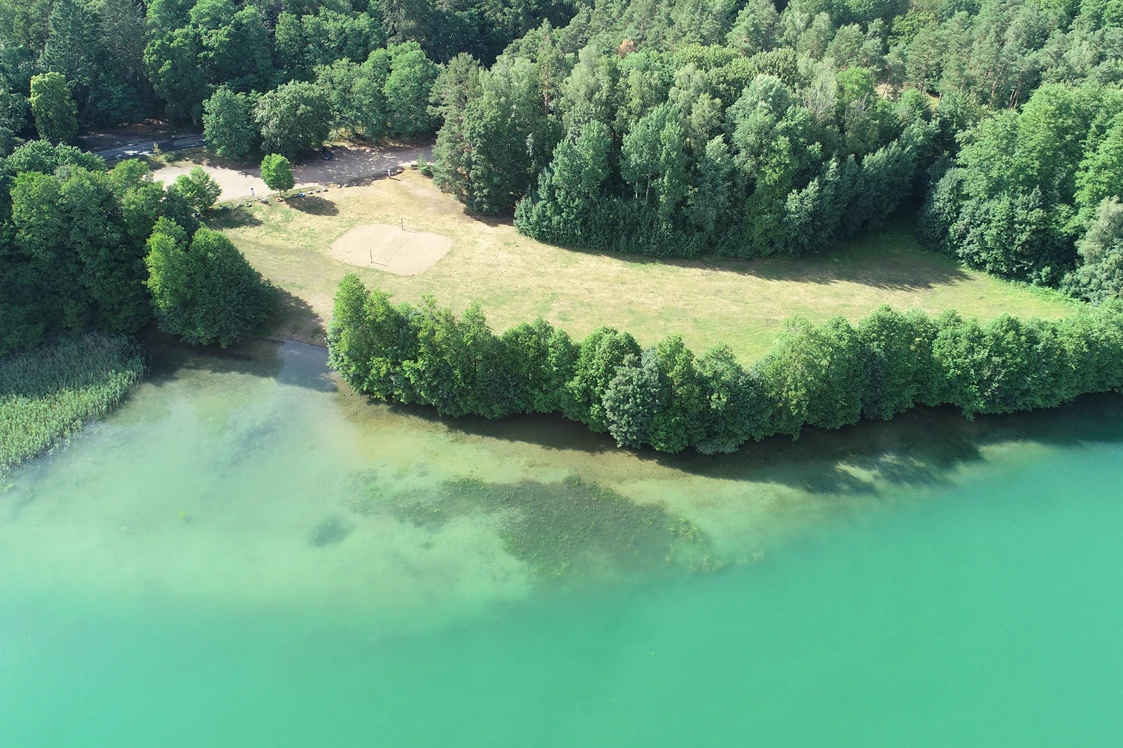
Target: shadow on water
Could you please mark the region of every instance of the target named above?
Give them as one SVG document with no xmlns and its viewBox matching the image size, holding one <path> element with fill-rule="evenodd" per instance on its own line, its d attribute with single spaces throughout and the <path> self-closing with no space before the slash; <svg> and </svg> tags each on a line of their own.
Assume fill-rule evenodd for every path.
<svg viewBox="0 0 1123 748">
<path fill-rule="evenodd" d="M 281 342 L 270 340 L 247 340 L 225 348 L 217 346 L 195 346 L 183 343 L 153 327 L 145 330 L 141 337 L 149 359 L 148 382 L 157 386 L 163 386 L 173 382 L 179 373 L 192 370 L 218 374 L 235 373 L 276 380 L 284 384 L 297 386 L 321 392 L 334 392 L 337 388 L 330 371 L 326 366 L 326 351 L 318 347 L 301 343 Z"/>
<path fill-rule="evenodd" d="M 689 450 L 674 456 L 649 449 L 629 451 L 639 459 L 682 472 L 722 480 L 781 483 L 814 494 L 877 494 L 879 484 L 923 486 L 947 482 L 953 470 L 983 461 L 986 446 L 1021 442 L 1063 447 L 1095 443 L 1123 443 L 1123 397 L 1113 394 L 1084 396 L 1059 408 L 999 416 L 979 416 L 972 422 L 950 407 L 912 411 L 888 421 L 867 421 L 835 431 L 808 429 L 797 439 L 779 436 L 744 445 L 736 454 L 705 455 Z M 610 435 L 592 434 L 583 426 L 556 415 L 520 416 L 494 421 L 473 417 L 443 420 L 429 409 L 394 407 L 398 411 L 447 426 L 452 432 L 533 444 L 552 450 L 602 454 L 618 450 Z"/>
<path fill-rule="evenodd" d="M 615 442 L 609 435 L 592 433 L 585 425 L 563 418 L 559 415 L 514 415 L 494 420 L 490 420 L 477 416 L 450 418 L 438 415 L 434 408 L 416 405 L 388 404 L 368 398 L 370 404 L 388 408 L 391 412 L 447 427 L 451 432 L 466 435 L 500 439 L 504 441 L 529 443 L 552 451 L 573 451 L 595 454 L 617 451 Z"/>
<path fill-rule="evenodd" d="M 951 407 L 912 411 L 889 421 L 868 421 L 836 431 L 809 429 L 797 440 L 777 436 L 744 447 L 735 455 L 705 456 L 695 454 L 667 455 L 648 450 L 638 453 L 640 457 L 674 469 L 714 478 L 775 481 L 816 494 L 877 494 L 878 484 L 920 486 L 947 482 L 954 470 L 984 461 L 984 448 L 1003 444 L 1026 443 L 1062 447 L 1099 443 L 1123 443 L 1123 399 L 1117 395 L 1089 395 L 1056 409 L 997 416 L 980 416 L 971 422 Z"/>
</svg>

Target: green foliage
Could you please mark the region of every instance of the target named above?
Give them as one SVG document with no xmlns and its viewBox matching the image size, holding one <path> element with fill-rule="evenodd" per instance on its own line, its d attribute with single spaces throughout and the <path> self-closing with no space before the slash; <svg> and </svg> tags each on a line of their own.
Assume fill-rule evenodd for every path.
<svg viewBox="0 0 1123 748">
<path fill-rule="evenodd" d="M 345 60 L 337 61 L 331 65 L 319 67 L 316 72 L 317 84 L 328 92 L 331 100 L 334 127 L 373 141 L 381 139 L 387 132 L 389 113 L 389 107 L 384 90 L 390 67 L 390 57 L 386 50 L 374 50 L 364 63 L 360 64 Z"/>
<path fill-rule="evenodd" d="M 143 56 L 144 64 L 155 93 L 165 104 L 165 110 L 172 119 L 198 121 L 202 113 L 202 103 L 208 97 L 204 70 L 197 64 L 201 46 L 197 31 L 192 28 L 177 28 L 152 39 L 146 47 Z"/>
<path fill-rule="evenodd" d="M 72 99 L 65 77 L 58 73 L 51 72 L 35 76 L 31 80 L 30 108 L 40 137 L 55 143 L 69 141 L 76 135 L 78 126 L 77 117 L 77 108 Z"/>
<path fill-rule="evenodd" d="M 629 356 L 636 361 L 641 353 L 639 345 L 631 335 L 611 328 L 601 327 L 589 334 L 581 344 L 572 379 L 567 383 L 563 407 L 566 417 L 587 424 L 594 432 L 603 433 L 608 431 L 607 415 L 603 398 L 618 369 Z"/>
<path fill-rule="evenodd" d="M 658 405 L 652 417 L 650 437 L 647 441 L 657 450 L 672 453 L 679 452 L 697 441 L 700 435 L 700 416 L 703 408 L 702 391 L 692 352 L 685 347 L 680 337 L 673 335 L 660 342 L 654 350 L 659 378 Z"/>
<path fill-rule="evenodd" d="M 89 420 L 102 416 L 117 406 L 143 375 L 146 367 L 138 345 L 127 336 L 89 333 L 77 338 L 60 338 L 29 351 L 0 359 L 0 478 L 13 467 L 63 442 L 78 431 Z"/>
<path fill-rule="evenodd" d="M 312 12 L 282 12 L 277 18 L 274 37 L 280 65 L 285 71 L 284 80 L 308 80 L 317 66 L 329 65 L 338 60 L 347 59 L 357 62 L 364 60 L 376 49 L 385 45 L 386 37 L 378 18 L 370 13 L 354 13 L 326 4 Z M 371 9 L 377 15 L 378 5 Z"/>
<path fill-rule="evenodd" d="M 11 252 L 4 257 L 4 272 L 13 276 L 5 304 L 23 311 L 17 315 L 32 323 L 37 332 L 15 336 L 25 346 L 47 332 L 61 330 L 80 332 L 91 328 L 114 332 L 133 332 L 151 318 L 144 288 L 143 245 L 131 241 L 119 207 L 118 186 L 107 172 L 75 168 L 53 175 L 28 170 L 16 177 L 11 188 Z"/>
<path fill-rule="evenodd" d="M 1098 304 L 1123 295 L 1123 206 L 1117 197 L 1103 198 L 1091 223 L 1083 237 L 1076 244 L 1082 262 L 1075 272 L 1066 279 L 1066 287 L 1076 295 Z"/>
<path fill-rule="evenodd" d="M 502 364 L 502 345 L 489 330 L 478 305 L 471 306 L 460 321 L 448 309 L 438 309 L 431 297 L 418 309 L 413 324 L 415 330 L 417 350 L 415 358 L 403 362 L 402 369 L 408 388 L 407 402 L 414 402 L 435 406 L 439 414 L 457 416 L 473 413 L 493 418 L 508 414 L 509 386 Z"/>
<path fill-rule="evenodd" d="M 389 295 L 379 290 L 369 293 L 355 273 L 349 273 L 341 282 L 336 294 L 333 318 L 328 330 L 329 364 L 338 371 L 352 387 L 382 400 L 409 400 L 411 391 L 402 372 L 402 362 L 415 358 L 417 350 L 417 335 L 411 321 L 415 315 L 408 309 L 395 307 L 389 303 Z"/>
<path fill-rule="evenodd" d="M 294 188 L 295 182 L 290 163 L 287 158 L 279 154 L 268 154 L 263 159 L 260 168 L 262 178 L 269 188 L 281 192 Z"/>
<path fill-rule="evenodd" d="M 436 123 L 429 111 L 429 102 L 432 88 L 438 76 L 438 69 L 415 41 L 403 44 L 393 45 L 389 48 L 390 60 L 390 72 L 383 86 L 388 114 L 388 131 L 392 136 L 413 137 L 430 132 L 435 128 Z"/>
<path fill-rule="evenodd" d="M 152 295 L 152 303 L 161 329 L 181 337 L 186 342 L 194 344 L 218 344 L 225 347 L 260 327 L 273 309 L 275 299 L 272 289 L 250 265 L 227 237 L 202 227 L 189 242 L 184 230 L 166 219 L 160 219 L 148 243 L 148 254 L 145 261 L 149 274 L 146 284 Z"/>
<path fill-rule="evenodd" d="M 609 432 L 621 447 L 639 448 L 650 441 L 652 426 L 655 414 L 659 408 L 659 392 L 660 386 L 658 366 L 654 349 L 646 349 L 639 359 L 630 354 L 624 358 L 604 392 L 603 405 Z"/>
<path fill-rule="evenodd" d="M 466 156 L 462 164 L 466 202 L 471 210 L 487 214 L 494 214 L 509 211 L 530 188 L 538 162 L 544 162 L 556 139 L 555 121 L 542 116 L 538 67 L 524 60 L 512 60 L 502 57 L 490 71 L 481 75 L 478 82 L 479 98 L 466 109 L 462 125 Z"/>
<path fill-rule="evenodd" d="M 290 158 L 294 158 L 307 150 L 320 147 L 327 139 L 330 133 L 332 118 L 331 102 L 327 93 L 315 84 L 302 82 L 290 82 L 262 95 L 257 104 L 255 112 L 255 121 L 260 131 L 263 150 L 268 153 L 278 153 Z"/>
<path fill-rule="evenodd" d="M 259 136 L 253 117 L 253 106 L 249 97 L 244 94 L 239 94 L 226 87 L 220 87 L 204 102 L 202 119 L 207 146 L 219 156 L 236 160 L 244 159 L 255 147 Z"/>
<path fill-rule="evenodd" d="M 606 125 L 594 121 L 582 127 L 579 135 L 568 137 L 556 146 L 550 168 L 540 176 L 537 187 L 529 197 L 517 205 L 514 224 L 524 233 L 543 241 L 579 247 L 595 245 L 596 237 L 600 236 L 607 209 L 604 202 L 604 185 L 610 174 L 611 135 Z"/>
<path fill-rule="evenodd" d="M 771 424 L 771 432 L 796 436 L 805 425 L 831 429 L 856 422 L 860 417 L 867 376 L 861 343 L 857 333 L 844 318 L 836 317 L 820 327 L 797 315 L 787 322 L 773 351 L 759 365 L 767 394 L 776 402 Z"/>
<path fill-rule="evenodd" d="M 443 189 L 452 193 L 460 200 L 466 202 L 474 197 L 474 191 L 468 177 L 474 158 L 475 146 L 468 140 L 467 123 L 469 104 L 478 93 L 480 69 L 478 62 L 465 53 L 450 60 L 442 69 L 431 92 L 432 108 L 444 123 L 437 135 L 434 151 L 436 161 L 432 168 L 434 182 Z"/>
<path fill-rule="evenodd" d="M 644 350 L 639 358 L 629 355 L 619 367 L 604 393 L 603 402 L 608 429 L 620 446 L 638 447 L 648 443 L 657 450 L 674 453 L 681 451 L 694 442 L 701 433 L 699 417 L 703 408 L 702 390 L 691 352 L 683 346 L 681 339 L 676 336 L 665 339 L 656 346 Z"/>
<path fill-rule="evenodd" d="M 766 395 L 762 378 L 756 369 L 748 371 L 743 369 L 727 346 L 717 346 L 698 359 L 697 366 L 702 397 L 702 410 L 698 441 L 695 445 L 698 451 L 706 454 L 734 452 L 749 439 L 760 439 L 765 432 L 773 410 L 773 401 Z"/>
<path fill-rule="evenodd" d="M 565 384 L 573 378 L 579 349 L 564 331 L 555 329 L 545 320 L 539 319 L 532 323 L 523 323 L 506 331 L 501 338 L 505 351 L 505 360 L 512 390 L 511 405 L 513 412 L 550 413 L 561 410 L 565 403 Z"/>
<path fill-rule="evenodd" d="M 904 314 L 883 306 L 862 320 L 858 328 L 858 336 L 864 348 L 865 357 L 866 387 L 862 401 L 862 415 L 868 418 L 888 419 L 919 404 L 935 405 L 939 400 L 940 375 L 931 354 L 932 346 L 938 329 L 927 316 L 916 311 Z"/>
<path fill-rule="evenodd" d="M 369 292 L 353 273 L 340 284 L 328 339 L 330 364 L 356 389 L 383 400 L 433 405 L 444 415 L 477 414 L 493 419 L 507 414 L 557 411 L 597 432 L 609 432 L 619 445 L 675 453 L 691 447 L 702 453 L 733 452 L 748 440 L 779 434 L 797 436 L 806 426 L 835 429 L 869 418 L 887 419 L 917 406 L 953 405 L 967 416 L 1052 407 L 1084 393 L 1123 389 L 1123 302 L 1111 301 L 1059 321 L 1001 317 L 984 326 L 950 312 L 933 319 L 918 310 L 903 314 L 882 306 L 855 327 L 838 317 L 819 326 L 797 316 L 789 320 L 771 353 L 749 371 L 739 365 L 727 347 L 719 346 L 698 359 L 674 335 L 642 351 L 630 334 L 599 327 L 578 346 L 543 320 L 517 326 L 496 338 L 475 304 L 460 319 L 428 298 L 421 308 L 391 305 L 385 292 Z"/>
<path fill-rule="evenodd" d="M 170 190 L 173 190 L 180 195 L 195 212 L 201 213 L 212 207 L 221 194 L 222 190 L 221 186 L 201 167 L 196 166 L 189 173 L 179 175 Z"/>
<path fill-rule="evenodd" d="M 1074 242 L 1079 212 L 1089 221 L 1100 201 L 1123 183 L 1123 161 L 1119 157 L 1119 124 L 1115 121 L 1123 99 L 1119 90 L 1089 85 L 1078 87 L 1055 84 L 1037 89 L 1021 113 L 1006 112 L 980 122 L 957 157 L 955 167 L 947 171 L 931 191 L 925 210 L 923 235 L 931 245 L 992 273 L 1054 286 L 1078 263 Z"/>
<path fill-rule="evenodd" d="M 144 262 L 147 241 L 158 220 L 179 226 L 186 235 L 199 227 L 193 213 L 213 200 L 214 184 L 196 174 L 167 189 L 153 181 L 148 166 L 138 161 L 124 160 L 108 171 L 102 159 L 73 147 L 39 140 L 20 146 L 0 166 L 0 308 L 0 355 L 19 348 L 32 348 L 44 340 L 64 332 L 78 334 L 93 330 L 132 334 L 152 319 L 152 305 L 144 282 L 148 275 Z"/>
</svg>

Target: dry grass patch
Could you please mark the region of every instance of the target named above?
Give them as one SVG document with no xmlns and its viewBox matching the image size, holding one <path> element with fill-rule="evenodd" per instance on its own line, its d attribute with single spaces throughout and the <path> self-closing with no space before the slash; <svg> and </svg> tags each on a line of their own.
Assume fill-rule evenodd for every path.
<svg viewBox="0 0 1123 748">
<path fill-rule="evenodd" d="M 360 225 L 383 224 L 448 237 L 452 241 L 447 256 L 422 274 L 398 275 L 371 267 L 357 269 L 364 281 L 393 293 L 396 300 L 418 302 L 426 293 L 459 310 L 479 300 L 496 332 L 539 315 L 580 338 L 602 323 L 631 331 L 645 345 L 669 334 L 679 334 L 696 351 L 727 342 L 743 360 L 751 361 L 766 352 L 784 319 L 797 312 L 819 321 L 838 314 L 857 321 L 881 304 L 936 313 L 951 308 L 986 321 L 1003 313 L 1054 318 L 1070 313 L 1073 304 L 1057 294 L 1006 282 L 960 267 L 944 257 L 922 250 L 905 229 L 888 230 L 818 256 L 793 259 L 671 261 L 574 251 L 542 244 L 519 234 L 507 219 L 479 219 L 417 172 L 408 171 L 398 179 L 377 181 L 369 186 L 331 190 L 318 198 L 325 203 L 314 211 L 296 202 L 255 206 L 216 218 L 213 225 L 224 230 L 258 270 L 280 287 L 306 302 L 321 326 L 330 314 L 335 285 L 356 266 L 331 257 L 331 248 L 338 239 Z"/>
</svg>

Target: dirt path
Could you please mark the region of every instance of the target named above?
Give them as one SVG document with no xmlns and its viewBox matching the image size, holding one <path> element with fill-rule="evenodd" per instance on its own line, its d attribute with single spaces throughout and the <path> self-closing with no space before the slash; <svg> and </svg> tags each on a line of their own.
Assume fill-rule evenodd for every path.
<svg viewBox="0 0 1123 748">
<path fill-rule="evenodd" d="M 386 175 L 389 170 L 414 162 L 423 154 L 427 159 L 432 159 L 432 144 L 416 146 L 391 146 L 378 148 L 357 146 L 332 147 L 333 157 L 329 162 L 315 155 L 295 164 L 293 169 L 297 187 L 320 184 L 337 184 Z M 154 179 L 167 184 L 197 166 L 202 166 L 222 187 L 220 201 L 267 195 L 270 191 L 260 177 L 260 169 L 255 166 L 235 167 L 212 160 L 207 154 L 192 154 L 185 159 L 154 170 Z"/>
</svg>

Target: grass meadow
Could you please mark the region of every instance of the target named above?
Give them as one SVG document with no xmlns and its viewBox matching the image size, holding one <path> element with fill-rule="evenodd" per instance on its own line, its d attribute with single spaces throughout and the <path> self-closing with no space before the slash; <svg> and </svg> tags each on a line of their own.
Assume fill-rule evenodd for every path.
<svg viewBox="0 0 1123 748">
<path fill-rule="evenodd" d="M 145 364 L 136 342 L 130 337 L 91 333 L 78 338 L 62 338 L 23 353 L 12 354 L 0 359 L 0 476 L 13 467 L 69 438 L 89 420 L 103 415 L 115 407 L 144 374 Z"/>
<path fill-rule="evenodd" d="M 1069 313 L 1075 304 L 1058 293 L 1007 282 L 959 266 L 947 258 L 922 250 L 905 226 L 894 227 L 817 256 L 788 259 L 724 260 L 667 260 L 569 250 L 542 244 L 518 233 L 508 219 L 475 218 L 418 172 L 408 171 L 394 179 L 383 179 L 365 186 L 339 188 L 283 203 L 255 204 L 215 215 L 211 226 L 224 229 L 252 264 L 284 292 L 285 304 L 274 331 L 275 336 L 321 343 L 337 282 L 354 267 L 330 258 L 327 251 L 335 240 L 357 225 L 380 223 L 445 235 L 453 240 L 452 250 L 435 266 L 416 276 L 399 276 L 371 268 L 358 269 L 364 281 L 393 293 L 395 300 L 417 302 L 426 294 L 459 311 L 478 300 L 496 332 L 540 315 L 579 339 L 601 324 L 632 332 L 643 345 L 675 333 L 697 352 L 725 342 L 747 363 L 767 352 L 784 319 L 797 313 L 819 321 L 838 314 L 856 321 L 881 304 L 936 313 L 949 308 L 985 320 L 1004 314 L 1057 318 Z"/>
</svg>

